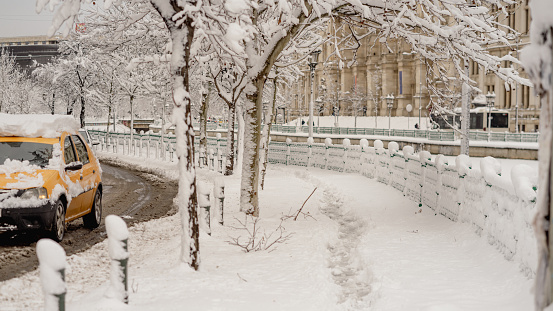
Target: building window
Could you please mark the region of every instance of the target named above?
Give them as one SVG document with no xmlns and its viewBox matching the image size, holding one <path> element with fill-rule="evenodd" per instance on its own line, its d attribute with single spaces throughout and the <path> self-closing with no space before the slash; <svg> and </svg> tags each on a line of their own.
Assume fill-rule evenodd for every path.
<svg viewBox="0 0 553 311">
<path fill-rule="evenodd" d="M 529 108 L 530 96 L 530 87 L 528 86 L 522 86 L 522 107 L 525 108 Z"/>
<path fill-rule="evenodd" d="M 403 86 L 402 75 L 402 71 L 399 71 L 399 94 L 403 94 Z"/>
<path fill-rule="evenodd" d="M 511 93 L 513 92 L 509 91 L 506 91 L 505 94 L 504 104 L 504 108 L 511 108 Z"/>
<path fill-rule="evenodd" d="M 508 15 L 509 13 L 508 20 L 508 26 L 513 29 L 516 29 L 516 5 L 510 5 L 508 8 Z"/>
<path fill-rule="evenodd" d="M 529 9 L 527 6 L 524 10 L 525 14 L 525 22 L 526 24 L 525 33 L 529 33 L 530 29 L 531 21 L 530 12 L 529 14 Z"/>
<path fill-rule="evenodd" d="M 479 73 L 479 66 L 477 62 L 473 61 L 471 61 L 471 75 L 478 75 Z"/>
</svg>

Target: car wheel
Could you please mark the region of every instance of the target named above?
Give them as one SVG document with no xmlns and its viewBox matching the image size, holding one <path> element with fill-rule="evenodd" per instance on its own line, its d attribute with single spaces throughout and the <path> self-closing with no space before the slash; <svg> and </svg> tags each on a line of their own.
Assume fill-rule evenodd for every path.
<svg viewBox="0 0 553 311">
<path fill-rule="evenodd" d="M 65 234 L 65 208 L 62 202 L 58 201 L 56 204 L 54 218 L 50 232 L 52 239 L 58 242 L 61 242 Z"/>
<path fill-rule="evenodd" d="M 93 229 L 98 227 L 99 226 L 101 222 L 102 212 L 102 192 L 98 189 L 97 188 L 95 195 L 92 207 L 90 213 L 84 216 L 83 217 L 84 226 L 87 228 Z"/>
</svg>

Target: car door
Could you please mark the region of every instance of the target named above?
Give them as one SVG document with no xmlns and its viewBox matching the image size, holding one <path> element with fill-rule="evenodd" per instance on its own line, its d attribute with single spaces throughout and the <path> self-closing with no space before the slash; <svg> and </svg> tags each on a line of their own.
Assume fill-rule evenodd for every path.
<svg viewBox="0 0 553 311">
<path fill-rule="evenodd" d="M 81 212 L 83 213 L 89 210 L 92 206 L 94 195 L 95 184 L 96 174 L 98 173 L 94 164 L 90 162 L 90 158 L 89 153 L 90 148 L 87 148 L 86 144 L 83 140 L 79 135 L 72 135 L 71 138 L 72 138 L 79 161 L 83 164 L 81 178 L 80 182 L 82 187 L 84 191 L 81 196 Z"/>
<path fill-rule="evenodd" d="M 78 170 L 65 170 L 66 179 L 65 177 L 64 179 L 67 185 L 67 189 L 68 195 L 71 197 L 71 201 L 66 211 L 66 220 L 72 220 L 79 214 L 81 210 L 81 197 L 82 189 L 80 180 L 82 173 L 82 169 Z M 69 135 L 64 137 L 63 144 L 63 150 L 65 166 L 70 164 L 78 161 L 78 160 L 73 143 L 71 140 Z"/>
</svg>

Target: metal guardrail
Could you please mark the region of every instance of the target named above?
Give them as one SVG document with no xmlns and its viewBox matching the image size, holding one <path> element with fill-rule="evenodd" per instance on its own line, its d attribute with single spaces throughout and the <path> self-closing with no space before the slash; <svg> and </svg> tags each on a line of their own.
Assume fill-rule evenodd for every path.
<svg viewBox="0 0 553 311">
<path fill-rule="evenodd" d="M 453 141 L 458 139 L 453 131 L 447 130 L 409 130 L 397 129 L 363 128 L 331 127 L 313 127 L 313 133 L 318 134 L 343 135 L 364 135 L 387 136 L 403 137 L 422 138 L 438 141 Z M 490 141 L 517 142 L 538 142 L 539 138 L 539 133 L 520 133 L 498 132 L 492 132 L 490 136 Z M 308 126 L 299 127 L 279 124 L 273 124 L 271 127 L 271 132 L 292 134 L 304 133 L 308 133 Z M 471 131 L 468 138 L 473 141 L 488 141 L 488 132 L 478 131 Z M 219 129 L 226 130 L 226 125 L 209 123 L 206 128 L 211 131 Z M 199 124 L 194 124 L 194 128 L 199 128 Z"/>
</svg>

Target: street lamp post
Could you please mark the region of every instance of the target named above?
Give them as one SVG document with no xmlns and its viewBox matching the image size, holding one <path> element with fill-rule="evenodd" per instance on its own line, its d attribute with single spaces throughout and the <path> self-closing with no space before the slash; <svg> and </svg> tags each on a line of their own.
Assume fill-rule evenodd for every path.
<svg viewBox="0 0 553 311">
<path fill-rule="evenodd" d="M 487 96 L 486 94 L 486 99 L 488 110 L 488 129 L 487 127 L 488 135 L 488 141 L 490 141 L 491 137 L 491 120 L 492 118 L 491 113 L 493 106 L 494 108 L 495 101 L 495 97 L 496 97 L 495 93 L 490 93 L 488 92 Z"/>
<path fill-rule="evenodd" d="M 389 94 L 385 97 L 387 104 L 387 106 L 389 114 L 389 128 L 388 135 L 390 135 L 391 131 L 391 111 L 393 107 L 394 99 L 395 99 L 393 94 Z"/>
<path fill-rule="evenodd" d="M 313 51 L 310 55 L 309 60 L 309 64 L 311 76 L 311 80 L 310 82 L 311 86 L 310 95 L 309 109 L 308 128 L 309 130 L 308 137 L 311 138 L 313 137 L 313 108 L 314 104 L 313 91 L 313 82 L 315 74 L 315 68 L 317 64 L 318 59 L 318 55 L 322 52 L 318 50 L 317 51 Z"/>
</svg>

